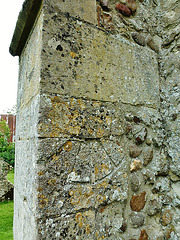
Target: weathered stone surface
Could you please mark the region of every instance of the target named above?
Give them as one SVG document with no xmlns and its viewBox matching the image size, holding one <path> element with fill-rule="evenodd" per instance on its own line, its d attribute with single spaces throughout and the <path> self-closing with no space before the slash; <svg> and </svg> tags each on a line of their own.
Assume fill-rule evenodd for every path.
<svg viewBox="0 0 180 240">
<path fill-rule="evenodd" d="M 88 22 L 95 24 L 97 20 L 96 15 L 96 0 L 81 1 L 75 0 L 65 0 L 67 1 L 61 0 L 58 0 L 54 1 L 54 7 L 59 11 L 61 11 L 70 15 L 74 17 L 79 18 Z"/>
<path fill-rule="evenodd" d="M 159 105 L 159 100 L 154 96 L 158 95 L 158 87 L 157 83 L 159 82 L 158 71 L 155 56 L 151 51 L 143 52 L 147 50 L 140 48 L 128 41 L 124 41 L 119 35 L 108 35 L 103 32 L 79 22 L 68 19 L 59 14 L 58 21 L 54 21 L 53 14 L 49 15 L 47 12 L 48 24 L 44 32 L 43 59 L 48 59 L 48 64 L 43 63 L 41 84 L 43 89 L 51 93 L 57 93 L 62 95 L 66 95 L 74 97 L 106 101 L 120 101 L 137 105 L 143 101 L 147 105 Z M 57 51 L 56 49 L 59 44 L 63 47 L 63 51 Z M 57 29 L 56 33 L 51 31 L 51 26 Z M 130 68 L 127 67 L 129 61 L 131 61 Z M 144 65 L 146 61 L 148 65 L 147 69 Z M 122 84 L 126 78 L 126 85 Z M 141 56 L 143 53 L 143 66 Z M 64 34 L 68 36 L 64 39 Z M 60 32 L 63 28 L 64 33 Z M 132 64 L 134 58 L 134 67 Z"/>
<path fill-rule="evenodd" d="M 138 195 L 133 195 L 131 198 L 130 205 L 132 210 L 137 212 L 141 211 L 144 207 L 146 202 L 145 198 L 146 194 L 146 192 L 143 192 Z"/>
</svg>

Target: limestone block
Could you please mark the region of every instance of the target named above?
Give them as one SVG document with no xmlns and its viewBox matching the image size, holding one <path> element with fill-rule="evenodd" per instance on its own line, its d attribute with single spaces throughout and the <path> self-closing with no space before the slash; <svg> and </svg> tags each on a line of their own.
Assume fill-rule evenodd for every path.
<svg viewBox="0 0 180 240">
<path fill-rule="evenodd" d="M 106 136 L 110 136 L 110 133 L 115 134 L 119 136 L 123 134 L 123 122 L 122 118 L 121 111 L 118 111 L 118 106 L 116 106 L 112 103 L 103 103 L 99 101 L 93 101 L 80 99 L 70 98 L 68 99 L 64 97 L 58 96 L 47 95 L 43 94 L 41 97 L 41 111 L 40 109 L 41 115 L 39 123 L 39 136 L 44 137 L 60 137 L 77 136 L 80 138 L 101 138 Z"/>
<path fill-rule="evenodd" d="M 48 23 L 44 25 L 43 40 L 43 49 L 42 58 L 43 64 L 41 76 L 41 84 L 43 91 L 47 91 L 53 93 L 75 97 L 80 97 L 97 100 L 114 102 L 119 101 L 135 105 L 142 104 L 149 106 L 155 107 L 159 105 L 159 85 L 158 66 L 155 53 L 152 51 L 132 43 L 122 38 L 118 35 L 109 35 L 92 27 L 87 26 L 83 22 L 77 21 L 58 15 L 58 21 L 53 19 L 53 15 L 46 15 Z M 57 30 L 51 31 L 52 25 Z"/>
<path fill-rule="evenodd" d="M 18 96 L 17 103 L 17 107 L 19 108 L 28 104 L 31 99 L 39 92 L 39 86 L 40 74 L 41 62 L 40 57 L 42 45 L 42 23 L 43 15 L 41 14 L 37 22 L 37 23 L 36 27 L 32 33 L 29 37 L 27 44 L 22 53 L 20 58 L 19 81 Z"/>
<path fill-rule="evenodd" d="M 71 17 L 72 16 L 78 18 L 94 24 L 96 23 L 97 16 L 96 18 L 96 0 L 90 0 L 86 1 L 82 0 L 65 0 L 67 1 L 61 0 L 55 0 L 54 3 L 54 8 L 59 10 L 65 13 L 69 13 Z"/>
</svg>

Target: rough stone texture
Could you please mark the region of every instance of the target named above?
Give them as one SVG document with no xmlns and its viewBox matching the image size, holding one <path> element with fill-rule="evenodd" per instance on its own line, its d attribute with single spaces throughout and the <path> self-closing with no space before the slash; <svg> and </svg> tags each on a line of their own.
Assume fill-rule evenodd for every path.
<svg viewBox="0 0 180 240">
<path fill-rule="evenodd" d="M 179 24 L 180 4 L 178 0 L 135 1 L 131 0 L 120 0 L 118 7 L 116 1 L 44 0 L 42 8 L 29 31 L 29 37 L 20 54 L 14 41 L 12 43 L 14 54 L 20 55 L 20 75 L 19 80 L 16 153 L 15 208 L 14 235 L 15 240 L 33 239 L 111 239 L 180 239 L 179 208 L 180 204 L 179 191 L 179 112 L 179 45 Z M 16 30 L 15 35 L 20 40 L 23 33 Z M 128 146 L 136 146 L 136 151 L 131 151 Z"/>
<path fill-rule="evenodd" d="M 2 159 L 0 159 L 0 202 L 6 200 L 8 200 L 8 198 L 13 199 L 13 192 L 14 186 L 11 182 L 7 180 L 7 174 L 12 168 L 11 166 Z"/>
<path fill-rule="evenodd" d="M 20 240 L 21 239 L 26 239 L 33 240 L 37 238 L 38 231 L 37 228 L 36 219 L 38 214 L 37 210 L 37 171 L 36 167 L 37 161 L 37 146 L 38 142 L 37 129 L 39 110 L 39 95 L 40 65 L 40 61 L 42 26 L 42 22 L 43 16 L 41 15 L 36 23 L 36 27 L 29 37 L 27 44 L 20 57 L 20 67 L 19 72 L 18 93 L 17 105 L 18 111 L 17 116 L 16 143 L 15 180 L 15 185 L 14 202 L 15 206 L 14 219 L 14 239 Z"/>
</svg>

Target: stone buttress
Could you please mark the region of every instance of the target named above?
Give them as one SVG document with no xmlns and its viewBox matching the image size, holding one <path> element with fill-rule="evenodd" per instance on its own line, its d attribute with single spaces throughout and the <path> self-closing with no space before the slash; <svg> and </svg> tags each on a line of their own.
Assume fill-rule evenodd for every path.
<svg viewBox="0 0 180 240">
<path fill-rule="evenodd" d="M 122 0 L 118 2 L 113 0 L 89 0 L 85 1 L 75 0 L 26 0 L 20 13 L 10 48 L 11 55 L 19 55 L 19 75 L 17 109 L 18 107 L 17 121 L 15 185 L 14 240 L 62 239 L 71 240 L 79 239 L 94 240 L 106 239 L 111 240 L 159 240 L 168 239 L 175 240 L 180 238 L 179 218 L 180 196 L 180 180 L 178 143 L 179 139 L 178 90 L 180 35 L 179 21 L 180 5 L 176 0 L 166 3 L 162 0 Z"/>
</svg>

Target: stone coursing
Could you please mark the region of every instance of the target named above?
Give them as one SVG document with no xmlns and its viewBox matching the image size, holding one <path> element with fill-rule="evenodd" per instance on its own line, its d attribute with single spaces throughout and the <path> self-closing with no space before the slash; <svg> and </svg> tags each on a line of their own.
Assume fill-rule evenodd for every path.
<svg viewBox="0 0 180 240">
<path fill-rule="evenodd" d="M 180 239 L 179 220 L 179 206 L 180 202 L 179 185 L 179 157 L 178 153 L 179 133 L 178 123 L 179 45 L 179 15 L 180 7 L 178 1 L 145 1 L 122 0 L 118 3 L 112 0 L 88 1 L 81 3 L 77 1 L 51 1 L 45 0 L 35 26 L 20 57 L 20 72 L 18 102 L 18 116 L 16 160 L 16 202 L 14 235 L 16 239 L 138 239 Z M 31 226 L 23 219 L 31 219 Z M 25 175 L 25 181 L 20 180 Z M 31 128 L 32 118 L 34 124 Z"/>
</svg>

